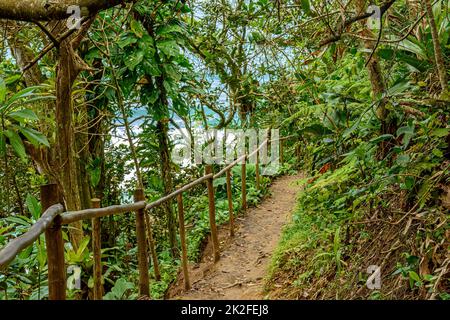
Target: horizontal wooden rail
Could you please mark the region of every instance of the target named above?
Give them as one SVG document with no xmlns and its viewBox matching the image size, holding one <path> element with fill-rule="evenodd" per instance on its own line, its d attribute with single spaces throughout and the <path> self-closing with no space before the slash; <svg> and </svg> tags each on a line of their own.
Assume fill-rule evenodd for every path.
<svg viewBox="0 0 450 320">
<path fill-rule="evenodd" d="M 221 170 L 216 174 L 215 174 L 213 178 L 215 179 L 221 176 L 231 169 L 236 165 L 240 163 L 245 159 L 247 159 L 251 157 L 261 150 L 261 148 L 268 143 L 268 139 L 266 139 L 260 146 L 248 155 L 243 155 L 229 164 Z"/>
<path fill-rule="evenodd" d="M 180 220 L 180 235 L 185 238 L 184 221 L 184 212 L 182 200 L 182 194 L 196 186 L 206 182 L 208 189 L 210 226 L 214 252 L 214 260 L 218 261 L 220 257 L 216 225 L 214 191 L 213 180 L 227 173 L 227 194 L 230 218 L 230 235 L 233 235 L 233 226 L 234 214 L 231 190 L 231 169 L 241 163 L 242 179 L 242 206 L 244 213 L 247 206 L 246 199 L 246 160 L 256 155 L 256 184 L 259 189 L 259 161 L 258 152 L 271 141 L 280 141 L 280 161 L 283 162 L 283 141 L 293 136 L 293 135 L 271 140 L 267 139 L 248 155 L 244 154 L 226 166 L 215 175 L 212 170 L 212 166 L 206 166 L 204 175 L 169 194 L 151 203 L 144 201 L 143 189 L 136 190 L 134 202 L 130 204 L 116 205 L 104 208 L 95 208 L 77 211 L 64 212 L 63 204 L 53 204 L 58 201 L 56 185 L 49 185 L 41 187 L 41 192 L 43 208 L 47 208 L 40 219 L 24 234 L 12 240 L 0 250 L 0 270 L 6 268 L 20 252 L 37 240 L 41 234 L 45 233 L 47 248 L 49 272 L 49 299 L 65 299 L 65 283 L 64 252 L 61 225 L 68 224 L 81 220 L 94 219 L 95 225 L 93 229 L 95 241 L 94 245 L 96 253 L 96 277 L 97 287 L 101 288 L 100 222 L 99 218 L 112 215 L 136 212 L 136 229 L 138 237 L 138 250 L 140 281 L 140 295 L 149 295 L 148 265 L 146 235 L 147 231 L 155 267 L 155 276 L 159 279 L 159 268 L 150 228 L 149 220 L 144 211 L 149 210 L 177 197 Z M 190 287 L 187 266 L 187 253 L 185 240 L 183 247 L 184 255 L 183 264 L 185 271 L 186 288 Z M 97 300 L 101 298 L 102 291 L 98 289 L 96 295 Z"/>
<path fill-rule="evenodd" d="M 248 160 L 250 158 L 254 155 L 265 145 L 269 142 L 267 138 L 261 145 L 247 156 Z"/>
<path fill-rule="evenodd" d="M 28 232 L 10 241 L 0 252 L 0 270 L 7 267 L 12 260 L 16 257 L 16 255 L 33 243 L 34 241 L 38 239 L 41 234 L 43 234 L 52 223 L 54 219 L 57 215 L 62 213 L 65 210 L 61 204 L 56 204 L 47 209 L 36 223 L 32 225 Z"/>
<path fill-rule="evenodd" d="M 117 214 L 122 214 L 139 210 L 145 208 L 147 202 L 143 201 L 139 201 L 131 204 L 115 205 L 108 207 L 96 209 L 89 209 L 78 211 L 67 212 L 61 215 L 61 224 L 69 224 L 81 220 L 97 218 Z"/>
<path fill-rule="evenodd" d="M 213 174 L 207 174 L 196 180 L 184 186 L 168 195 L 161 198 L 151 203 L 147 204 L 146 209 L 149 210 L 160 205 L 165 202 L 170 200 L 176 197 L 177 195 L 189 190 L 194 187 L 200 184 L 210 178 L 213 178 Z"/>
<path fill-rule="evenodd" d="M 297 136 L 295 135 L 288 135 L 290 136 L 279 137 L 281 138 L 270 140 L 273 141 L 283 141 Z"/>
<path fill-rule="evenodd" d="M 213 178 L 215 179 L 223 175 L 227 171 L 231 169 L 236 165 L 241 162 L 246 158 L 246 155 L 244 155 L 235 160 L 231 163 L 221 170 L 216 174 L 215 174 Z"/>
</svg>

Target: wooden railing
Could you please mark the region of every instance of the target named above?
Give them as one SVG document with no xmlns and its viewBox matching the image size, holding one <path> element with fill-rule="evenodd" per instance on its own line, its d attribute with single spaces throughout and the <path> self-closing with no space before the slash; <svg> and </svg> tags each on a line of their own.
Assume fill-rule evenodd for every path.
<svg viewBox="0 0 450 320">
<path fill-rule="evenodd" d="M 0 252 L 0 270 L 5 269 L 18 254 L 38 239 L 41 234 L 45 233 L 48 265 L 48 287 L 50 300 L 66 300 L 66 271 L 64 257 L 64 243 L 61 226 L 83 220 L 91 219 L 92 227 L 92 235 L 94 294 L 93 298 L 100 301 L 103 296 L 101 254 L 101 230 L 100 217 L 122 214 L 132 212 L 136 212 L 136 229 L 138 254 L 139 284 L 139 295 L 144 296 L 150 296 L 149 285 L 148 248 L 149 247 L 156 279 L 160 280 L 160 275 L 158 261 L 150 223 L 146 212 L 166 202 L 176 198 L 178 208 L 179 226 L 182 254 L 182 266 L 185 290 L 189 290 L 191 285 L 189 278 L 183 200 L 183 193 L 202 183 L 206 182 L 209 202 L 209 218 L 214 257 L 216 263 L 220 258 L 220 254 L 216 223 L 215 204 L 215 199 L 213 183 L 214 179 L 226 174 L 227 197 L 229 210 L 230 236 L 234 236 L 234 217 L 231 186 L 231 169 L 240 163 L 242 172 L 241 186 L 242 196 L 242 209 L 245 213 L 247 207 L 246 194 L 246 160 L 256 154 L 256 188 L 260 188 L 259 161 L 259 150 L 270 141 L 266 139 L 256 150 L 249 154 L 245 154 L 226 166 L 215 175 L 210 164 L 206 166 L 204 176 L 151 203 L 146 203 L 143 189 L 136 189 L 134 195 L 134 203 L 110 206 L 105 208 L 100 208 L 100 199 L 92 199 L 92 209 L 65 212 L 59 196 L 56 184 L 45 185 L 41 187 L 41 204 L 44 212 L 39 220 L 24 234 L 10 241 Z M 283 141 L 289 137 L 279 138 L 280 144 L 280 163 L 283 158 Z"/>
</svg>

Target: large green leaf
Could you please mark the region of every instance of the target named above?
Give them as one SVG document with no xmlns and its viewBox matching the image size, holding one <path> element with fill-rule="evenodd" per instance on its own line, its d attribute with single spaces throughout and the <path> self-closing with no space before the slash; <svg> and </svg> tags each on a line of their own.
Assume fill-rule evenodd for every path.
<svg viewBox="0 0 450 320">
<path fill-rule="evenodd" d="M 157 46 L 159 50 L 160 50 L 166 55 L 170 57 L 171 56 L 175 56 L 179 54 L 179 49 L 178 45 L 175 40 L 165 40 L 157 43 Z"/>
<path fill-rule="evenodd" d="M 436 128 L 431 132 L 431 136 L 438 137 L 440 138 L 445 137 L 449 134 L 450 128 Z"/>
<path fill-rule="evenodd" d="M 142 38 L 142 35 L 143 37 L 145 31 L 144 30 L 140 22 L 136 20 L 132 20 L 130 24 L 131 29 L 132 31 L 138 38 Z"/>
<path fill-rule="evenodd" d="M 305 127 L 302 131 L 306 133 L 308 133 L 319 136 L 322 135 L 332 134 L 334 132 L 329 129 L 321 124 L 316 123 Z"/>
<path fill-rule="evenodd" d="M 128 46 L 137 42 L 138 40 L 139 39 L 135 37 L 134 34 L 130 33 L 122 33 L 119 40 L 118 39 L 117 44 L 120 48 L 124 48 Z"/>
<path fill-rule="evenodd" d="M 87 236 L 83 238 L 76 252 L 80 258 L 86 249 L 90 241 L 90 237 L 88 236 Z"/>
<path fill-rule="evenodd" d="M 401 127 L 397 130 L 397 137 L 400 137 L 402 134 L 403 136 L 403 140 L 402 142 L 404 146 L 407 146 L 414 135 L 414 125 L 410 124 L 409 125 Z"/>
<path fill-rule="evenodd" d="M 91 184 L 94 188 L 95 187 L 99 184 L 101 177 L 101 159 L 99 158 L 95 158 L 97 159 L 92 160 L 87 168 L 88 171 L 90 176 Z"/>
<path fill-rule="evenodd" d="M 19 100 L 27 97 L 32 95 L 37 88 L 40 88 L 36 86 L 32 87 L 29 87 L 22 90 L 13 95 L 12 97 L 7 100 L 5 106 L 6 108 L 10 106 Z"/>
<path fill-rule="evenodd" d="M 22 74 L 16 74 L 11 76 L 10 76 L 7 78 L 5 80 L 6 85 L 9 85 L 14 83 L 22 78 Z"/>
<path fill-rule="evenodd" d="M 394 96 L 400 94 L 410 87 L 410 82 L 405 80 L 403 80 L 396 83 L 391 87 L 388 89 L 388 93 L 386 93 L 390 96 Z"/>
<path fill-rule="evenodd" d="M 308 15 L 312 14 L 311 13 L 310 3 L 309 0 L 301 0 L 301 5 L 304 12 Z"/>
<path fill-rule="evenodd" d="M 156 32 L 157 35 L 164 35 L 172 33 L 179 33 L 183 32 L 183 30 L 179 25 L 175 24 L 172 24 L 168 25 L 164 25 L 158 28 Z"/>
<path fill-rule="evenodd" d="M 161 71 L 160 70 L 154 61 L 150 60 L 146 60 L 143 64 L 143 68 L 146 74 L 156 77 L 161 75 Z"/>
<path fill-rule="evenodd" d="M 4 133 L 8 138 L 11 145 L 16 154 L 20 157 L 22 161 L 26 162 L 26 153 L 25 148 L 22 141 L 20 137 L 15 131 L 7 129 Z"/>
<path fill-rule="evenodd" d="M 417 71 L 424 72 L 431 66 L 428 60 L 423 60 L 419 59 L 414 55 L 409 52 L 401 50 L 394 50 L 390 48 L 381 48 L 376 52 L 381 58 L 385 60 L 392 61 L 393 59 L 397 59 L 402 62 L 417 70 Z"/>
<path fill-rule="evenodd" d="M 46 247 L 44 239 L 43 240 L 44 235 L 41 235 L 42 239 L 39 239 L 41 240 L 37 242 L 37 246 L 38 250 L 37 257 L 39 263 L 42 269 L 45 265 L 47 260 Z M 41 298 L 44 294 L 45 296 L 45 293 L 41 293 Z"/>
<path fill-rule="evenodd" d="M 168 64 L 164 66 L 164 70 L 165 70 L 167 76 L 171 78 L 172 80 L 176 81 L 180 81 L 182 77 L 181 73 L 177 72 L 179 71 L 172 65 Z"/>
<path fill-rule="evenodd" d="M 30 194 L 28 194 L 26 198 L 26 204 L 28 209 L 35 220 L 39 219 L 39 218 L 41 215 L 41 206 L 37 199 L 32 195 Z"/>
<path fill-rule="evenodd" d="M 409 164 L 411 160 L 409 156 L 410 155 L 404 154 L 400 155 L 399 155 L 396 160 L 397 165 L 402 166 L 400 167 L 405 167 Z"/>
<path fill-rule="evenodd" d="M 39 146 L 39 144 L 42 144 L 48 147 L 50 147 L 49 143 L 46 137 L 41 133 L 33 129 L 25 127 L 18 127 L 20 131 L 27 139 L 30 142 L 35 146 Z"/>
<path fill-rule="evenodd" d="M 25 100 L 14 104 L 15 107 L 19 106 L 32 104 L 32 103 L 41 101 L 46 100 L 55 100 L 56 98 L 56 97 L 51 95 L 48 95 L 44 96 L 36 96 Z"/>
<path fill-rule="evenodd" d="M 384 134 L 382 135 L 381 135 L 377 137 L 370 140 L 370 142 L 376 144 L 381 141 L 388 140 L 389 140 L 395 137 L 391 134 Z"/>
<path fill-rule="evenodd" d="M 214 184 L 214 188 L 215 187 L 221 186 L 226 184 L 226 178 L 224 177 L 219 177 L 221 178 L 214 179 L 213 184 Z"/>
<path fill-rule="evenodd" d="M 133 284 L 129 282 L 122 278 L 120 278 L 115 284 L 113 288 L 112 287 L 111 292 L 107 293 L 104 297 L 105 300 L 120 300 L 125 298 L 124 296 L 127 292 L 128 291 L 133 289 L 134 288 Z"/>
<path fill-rule="evenodd" d="M 428 60 L 420 60 L 415 57 L 412 56 L 406 52 L 397 52 L 396 57 L 401 61 L 412 67 L 418 71 L 423 72 L 427 70 L 432 66 Z"/>
<path fill-rule="evenodd" d="M 1 104 L 5 101 L 6 93 L 6 86 L 5 82 L 1 77 L 0 79 L 0 104 Z"/>
<path fill-rule="evenodd" d="M 426 48 L 424 48 L 422 44 L 418 42 L 414 42 L 414 40 L 410 39 L 405 39 L 398 43 L 398 48 L 403 49 L 405 50 L 413 53 L 420 57 L 421 59 L 426 60 L 428 59 Z"/>
<path fill-rule="evenodd" d="M 37 116 L 32 110 L 28 109 L 22 109 L 20 110 L 8 113 L 8 116 L 18 121 L 19 122 L 24 122 L 25 120 L 29 120 L 33 121 L 38 120 L 38 117 Z"/>
<path fill-rule="evenodd" d="M 5 134 L 4 136 L 3 132 L 0 132 L 0 156 L 3 156 L 5 154 L 6 150 L 6 143 Z"/>
<path fill-rule="evenodd" d="M 139 65 L 142 61 L 144 57 L 144 51 L 140 49 L 136 50 L 131 54 L 125 58 L 125 64 L 131 72 L 132 71 L 133 71 L 137 65 Z"/>
<path fill-rule="evenodd" d="M 32 222 L 31 219 L 28 218 L 24 216 L 19 215 L 21 216 L 13 216 L 5 218 L 5 220 L 12 223 L 16 223 L 16 224 L 24 226 L 29 227 Z"/>
</svg>

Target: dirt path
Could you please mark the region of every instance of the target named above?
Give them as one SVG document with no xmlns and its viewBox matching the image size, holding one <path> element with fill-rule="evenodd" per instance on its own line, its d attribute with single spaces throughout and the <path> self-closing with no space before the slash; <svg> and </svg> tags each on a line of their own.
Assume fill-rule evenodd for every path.
<svg viewBox="0 0 450 320">
<path fill-rule="evenodd" d="M 168 296 L 173 299 L 211 300 L 216 299 L 236 299 L 241 300 L 260 299 L 264 298 L 263 293 L 264 278 L 266 275 L 271 255 L 278 242 L 283 225 L 287 222 L 295 205 L 296 195 L 300 188 L 295 182 L 300 179 L 301 175 L 279 177 L 270 188 L 272 195 L 268 197 L 257 207 L 249 208 L 245 216 L 236 218 L 236 232 L 234 238 L 229 238 L 229 226 L 220 227 L 219 236 L 221 251 L 221 259 L 215 265 L 212 261 L 210 243 L 206 248 L 201 263 L 190 267 L 190 273 L 192 288 L 189 292 L 184 291 L 182 275 L 180 276 L 177 283 L 170 289 Z"/>
</svg>

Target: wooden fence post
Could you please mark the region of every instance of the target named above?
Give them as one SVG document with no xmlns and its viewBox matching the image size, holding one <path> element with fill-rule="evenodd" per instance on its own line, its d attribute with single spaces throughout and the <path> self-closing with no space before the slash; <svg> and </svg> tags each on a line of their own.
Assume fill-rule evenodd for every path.
<svg viewBox="0 0 450 320">
<path fill-rule="evenodd" d="M 234 220 L 233 203 L 232 198 L 231 179 L 231 171 L 227 169 L 226 174 L 227 196 L 228 200 L 229 213 L 230 227 L 230 236 L 233 237 L 234 235 Z"/>
<path fill-rule="evenodd" d="M 153 234 L 150 221 L 149 214 L 145 214 L 145 218 L 147 231 L 147 235 L 148 243 L 152 257 L 154 271 L 155 275 L 155 279 L 158 281 L 162 280 L 161 279 L 158 260 L 154 241 L 153 236 Z"/>
<path fill-rule="evenodd" d="M 209 216 L 211 232 L 211 236 L 213 245 L 214 257 L 214 261 L 217 262 L 220 258 L 220 251 L 218 238 L 217 231 L 215 213 L 215 202 L 214 195 L 213 178 L 207 179 L 207 183 L 209 203 Z M 212 166 L 208 164 L 205 168 L 205 175 L 212 174 Z"/>
<path fill-rule="evenodd" d="M 179 227 L 181 244 L 182 252 L 182 265 L 184 278 L 184 282 L 185 290 L 190 290 L 191 286 L 190 283 L 188 266 L 187 251 L 186 241 L 185 228 L 184 212 L 183 203 L 183 198 L 181 193 L 177 195 L 178 214 L 179 218 Z"/>
<path fill-rule="evenodd" d="M 94 291 L 94 300 L 102 300 L 103 296 L 102 275 L 101 250 L 101 222 L 100 218 L 93 218 L 91 222 L 92 222 L 92 241 L 94 262 L 93 267 Z M 100 208 L 100 199 L 95 198 L 91 200 L 92 208 Z"/>
<path fill-rule="evenodd" d="M 148 269 L 147 250 L 145 230 L 145 208 L 136 211 L 136 232 L 137 236 L 138 256 L 139 280 L 139 294 L 142 296 L 146 296 L 150 297 L 149 290 L 149 278 Z M 143 189 L 136 189 L 134 195 L 134 202 L 144 201 L 144 193 Z"/>
<path fill-rule="evenodd" d="M 246 163 L 247 157 L 245 157 L 241 166 L 241 183 L 242 201 L 242 208 L 244 213 L 245 213 L 247 209 L 246 190 Z"/>
<path fill-rule="evenodd" d="M 64 257 L 64 241 L 62 236 L 61 221 L 60 215 L 55 217 L 55 218 L 51 226 L 46 230 L 45 234 L 48 265 L 48 278 L 49 300 L 66 300 L 66 273 Z M 44 211 L 53 205 L 58 203 L 59 201 L 58 189 L 56 184 L 50 184 L 41 186 L 41 197 L 42 213 Z"/>
<path fill-rule="evenodd" d="M 256 154 L 256 160 L 255 169 L 256 185 L 256 189 L 259 190 L 260 188 L 260 180 L 259 163 L 259 149 Z"/>
</svg>

